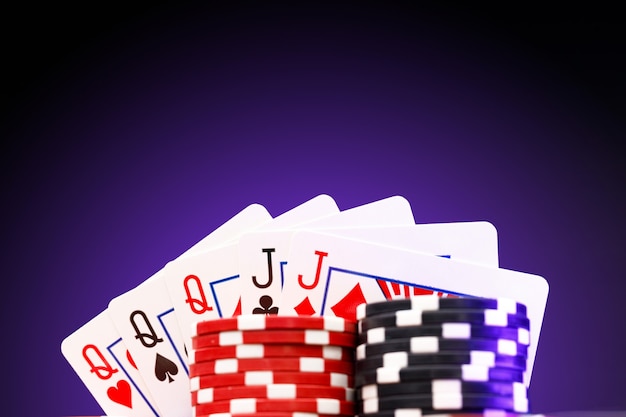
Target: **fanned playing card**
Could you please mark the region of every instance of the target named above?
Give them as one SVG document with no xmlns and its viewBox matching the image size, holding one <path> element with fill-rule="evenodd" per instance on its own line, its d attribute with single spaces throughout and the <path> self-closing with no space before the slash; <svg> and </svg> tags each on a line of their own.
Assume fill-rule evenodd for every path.
<svg viewBox="0 0 626 417">
<path fill-rule="evenodd" d="M 186 351 L 172 304 L 160 271 L 159 276 L 110 301 L 108 310 L 112 320 L 135 362 L 159 409 L 165 416 L 180 417 L 189 417 L 193 414 L 189 400 L 189 378 L 186 357 Z"/>
<path fill-rule="evenodd" d="M 548 284 L 544 278 L 537 275 L 461 261 L 431 254 L 386 246 L 319 232 L 299 231 L 293 236 L 287 273 L 287 280 L 294 280 L 300 284 L 291 286 L 289 293 L 281 299 L 281 313 L 287 315 L 335 315 L 356 321 L 356 307 L 361 304 L 397 298 L 406 298 L 416 294 L 461 295 L 512 299 L 527 305 L 531 327 L 531 340 L 525 377 L 525 383 L 529 384 L 548 294 Z"/>
<path fill-rule="evenodd" d="M 136 367 L 134 360 L 126 348 L 108 314 L 105 310 L 64 339 L 61 345 L 61 350 L 64 356 L 89 390 L 104 412 L 109 415 L 120 415 L 132 417 L 162 416 Z"/>
<path fill-rule="evenodd" d="M 480 221 L 474 222 L 440 223 L 434 224 L 416 224 L 404 226 L 349 228 L 319 230 L 327 234 L 341 236 L 398 248 L 426 253 L 443 257 L 498 267 L 498 252 L 497 231 L 491 223 Z M 315 267 L 309 266 L 308 275 L 298 270 L 292 264 L 285 268 L 286 279 L 282 290 L 283 296 L 293 302 L 292 295 L 302 291 L 315 293 L 315 289 L 326 271 L 324 267 L 329 254 L 322 250 L 317 250 L 311 259 L 316 261 Z M 309 297 L 305 297 L 296 305 L 292 305 L 290 309 L 281 309 L 279 314 L 320 315 L 319 306 L 314 306 Z M 298 249 L 293 247 L 289 257 L 296 256 Z M 281 301 L 281 307 L 286 307 L 290 301 Z M 400 291 L 398 287 L 394 287 L 392 291 Z M 352 250 L 347 246 L 344 251 Z M 403 292 L 409 291 L 404 287 Z"/>
</svg>

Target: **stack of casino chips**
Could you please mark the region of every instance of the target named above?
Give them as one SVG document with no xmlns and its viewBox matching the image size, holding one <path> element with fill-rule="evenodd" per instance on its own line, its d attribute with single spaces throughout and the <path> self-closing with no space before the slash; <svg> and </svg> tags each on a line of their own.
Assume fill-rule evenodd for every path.
<svg viewBox="0 0 626 417">
<path fill-rule="evenodd" d="M 243 315 L 235 317 L 203 321 L 195 324 L 190 353 L 190 388 L 194 417 L 283 417 L 316 416 L 330 417 L 355 416 L 354 389 L 354 355 L 356 344 L 356 323 L 337 317 L 286 317 L 271 315 Z"/>
<path fill-rule="evenodd" d="M 407 299 L 395 300 L 360 305 L 357 310 L 358 341 L 355 366 L 355 402 L 357 415 L 364 417 L 416 417 L 441 414 L 516 415 L 529 412 L 529 403 L 524 379 L 530 335 L 526 306 L 511 300 L 461 297 L 447 298 L 425 295 Z"/>
</svg>

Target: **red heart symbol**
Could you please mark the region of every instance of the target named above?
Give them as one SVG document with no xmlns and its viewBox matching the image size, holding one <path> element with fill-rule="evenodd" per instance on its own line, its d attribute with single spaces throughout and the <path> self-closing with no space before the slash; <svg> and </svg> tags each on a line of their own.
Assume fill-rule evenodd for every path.
<svg viewBox="0 0 626 417">
<path fill-rule="evenodd" d="M 132 408 L 131 388 L 128 382 L 124 380 L 119 380 L 116 387 L 109 387 L 107 390 L 107 394 L 110 399 L 115 402 L 125 406 L 129 408 Z"/>
</svg>

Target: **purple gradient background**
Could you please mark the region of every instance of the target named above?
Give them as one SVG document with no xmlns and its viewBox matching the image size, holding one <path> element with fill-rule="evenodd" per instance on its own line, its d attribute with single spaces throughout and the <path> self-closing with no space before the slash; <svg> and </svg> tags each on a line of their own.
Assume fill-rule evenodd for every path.
<svg viewBox="0 0 626 417">
<path fill-rule="evenodd" d="M 72 20 L 64 9 L 18 10 L 6 15 L 15 24 L 3 36 L 10 76 L 6 78 L 2 125 L 3 147 L 3 278 L 8 290 L 2 304 L 3 374 L 10 390 L 2 402 L 3 415 L 54 416 L 101 413 L 99 407 L 60 353 L 60 341 L 104 308 L 110 299 L 132 288 L 248 204 L 258 201 L 275 216 L 322 192 L 332 195 L 342 210 L 399 193 L 411 202 L 418 223 L 490 220 L 499 230 L 501 267 L 544 275 L 551 288 L 530 394 L 534 411 L 626 409 L 625 283 L 623 269 L 626 161 L 618 146 L 624 140 L 624 30 L 611 24 L 611 13 L 516 10 L 472 9 L 456 5 L 409 7 L 402 3 L 319 6 L 228 6 L 215 2 L 213 7 L 163 7 L 77 10 L 84 19 Z"/>
</svg>

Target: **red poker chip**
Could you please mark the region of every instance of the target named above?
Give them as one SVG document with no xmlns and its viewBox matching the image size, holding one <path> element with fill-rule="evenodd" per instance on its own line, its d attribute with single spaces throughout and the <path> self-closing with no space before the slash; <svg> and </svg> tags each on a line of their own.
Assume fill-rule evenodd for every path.
<svg viewBox="0 0 626 417">
<path fill-rule="evenodd" d="M 278 344 L 282 345 L 289 344 L 320 345 L 320 346 L 329 345 L 356 348 L 356 334 L 351 333 L 331 332 L 324 330 L 262 330 L 240 331 L 229 331 L 192 336 L 192 347 L 194 350 L 207 347 L 226 346 L 232 346 L 244 344 Z"/>
<path fill-rule="evenodd" d="M 348 374 L 340 373 L 313 373 L 291 372 L 276 372 L 269 370 L 265 371 L 253 371 L 229 374 L 215 375 L 204 375 L 190 378 L 190 386 L 191 390 L 196 390 L 213 387 L 236 386 L 252 386 L 274 384 L 302 384 L 332 386 L 354 388 L 354 377 L 352 373 Z"/>
<path fill-rule="evenodd" d="M 189 377 L 204 375 L 221 374 L 227 374 L 240 372 L 270 370 L 275 371 L 296 371 L 306 373 L 325 373 L 332 372 L 350 374 L 354 372 L 354 362 L 350 361 L 334 360 L 328 360 L 323 358 L 309 357 L 286 357 L 282 358 L 254 358 L 234 359 L 230 358 L 204 362 L 192 363 L 189 367 Z"/>
<path fill-rule="evenodd" d="M 350 388 L 303 384 L 272 384 L 263 386 L 232 386 L 201 389 L 197 391 L 191 391 L 192 405 L 202 404 L 221 401 L 227 401 L 239 398 L 278 399 L 319 398 L 330 398 L 345 401 L 354 401 L 354 389 Z"/>
<path fill-rule="evenodd" d="M 336 415 L 354 415 L 355 409 L 355 404 L 351 401 L 344 401 L 333 399 L 321 398 L 277 399 L 266 399 L 244 398 L 242 399 L 236 399 L 196 405 L 193 409 L 195 416 L 206 414 L 224 413 L 239 414 L 245 413 L 249 414 L 261 412 L 299 412 L 323 414 Z"/>
<path fill-rule="evenodd" d="M 195 324 L 195 335 L 237 330 L 245 331 L 250 330 L 293 329 L 309 329 L 324 330 L 338 332 L 356 333 L 357 329 L 356 322 L 347 320 L 343 318 L 331 316 L 319 317 L 305 317 L 247 314 L 229 318 L 222 318 L 202 321 Z"/>
<path fill-rule="evenodd" d="M 280 345 L 274 344 L 241 344 L 243 345 L 229 346 L 209 347 L 190 351 L 190 362 L 193 363 L 219 359 L 232 358 L 257 358 L 280 357 L 319 357 L 328 359 L 354 361 L 354 349 L 338 346 L 319 346 L 299 344 Z"/>
</svg>

